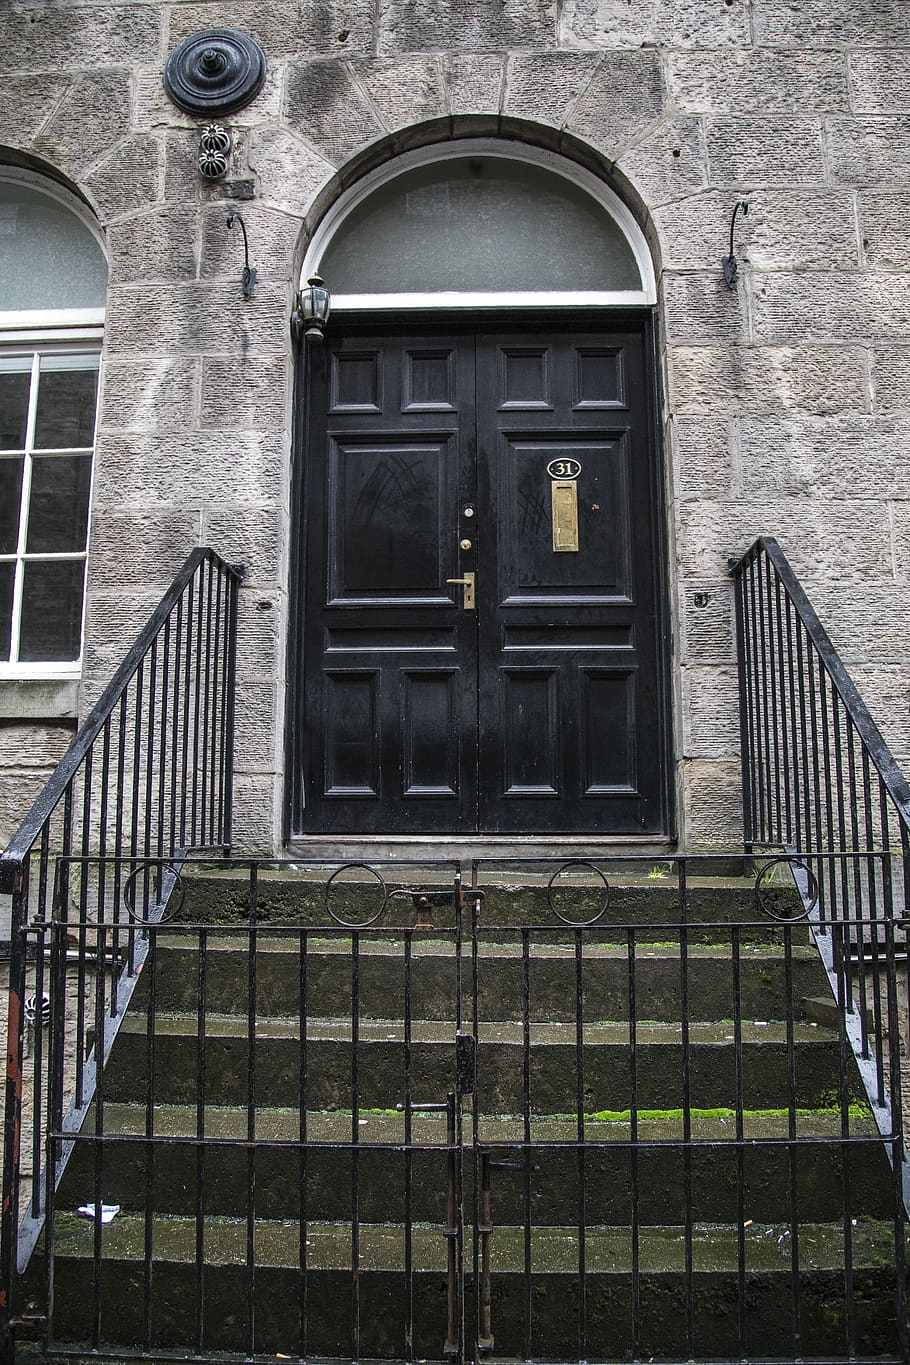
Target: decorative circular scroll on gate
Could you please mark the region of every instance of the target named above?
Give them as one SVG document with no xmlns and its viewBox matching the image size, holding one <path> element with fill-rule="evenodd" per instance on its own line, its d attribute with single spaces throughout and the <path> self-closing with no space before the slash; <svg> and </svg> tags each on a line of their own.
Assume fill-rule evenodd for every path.
<svg viewBox="0 0 910 1365">
<path fill-rule="evenodd" d="M 360 929 L 368 927 L 376 922 L 385 911 L 389 897 L 387 885 L 381 874 L 367 863 L 351 862 L 337 868 L 325 884 L 325 904 L 328 914 L 339 924 L 347 928 Z M 348 918 L 353 909 L 362 905 L 366 901 L 366 909 L 371 910 L 370 902 L 378 899 L 378 907 L 364 918 Z M 345 874 L 367 873 L 373 884 L 359 875 L 353 878 Z"/>
<path fill-rule="evenodd" d="M 819 903 L 819 889 L 817 879 L 808 864 L 802 858 L 790 856 L 778 856 L 765 863 L 756 877 L 754 891 L 757 908 L 770 918 L 782 923 L 798 922 L 807 918 Z M 805 878 L 804 887 L 799 886 L 797 873 Z M 780 875 L 781 868 L 786 868 L 790 875 Z"/>
<path fill-rule="evenodd" d="M 173 103 L 190 115 L 209 118 L 217 118 L 237 112 L 251 102 L 262 88 L 266 73 L 265 55 L 259 44 L 245 33 L 229 28 L 213 28 L 200 31 L 183 39 L 168 57 L 163 78 L 165 91 Z"/>
<path fill-rule="evenodd" d="M 172 921 L 183 908 L 185 897 L 185 885 L 176 864 L 162 860 L 150 860 L 137 864 L 124 883 L 122 895 L 123 902 L 129 916 L 134 922 L 145 924 L 150 922 L 150 909 L 161 904 L 161 912 L 154 922 L 159 923 Z M 143 908 L 136 909 L 137 887 L 141 877 L 143 882 Z M 170 890 L 163 905 L 160 898 L 165 877 L 172 879 Z"/>
<path fill-rule="evenodd" d="M 574 928 L 582 928 L 589 927 L 597 923 L 607 911 L 610 901 L 610 888 L 606 877 L 596 865 L 586 860 L 571 860 L 554 871 L 547 884 L 547 895 L 550 911 L 563 923 Z M 580 896 L 584 899 L 585 893 L 590 893 L 590 903 L 586 903 L 583 908 L 589 909 L 599 902 L 598 907 L 590 918 L 581 920 L 574 919 L 562 910 L 554 897 L 554 891 L 557 896 L 561 894 L 576 904 Z M 564 881 L 561 886 L 557 886 L 558 879 L 575 869 L 583 869 L 591 871 L 599 881 L 601 890 L 595 886 L 579 884 L 578 879 Z"/>
</svg>

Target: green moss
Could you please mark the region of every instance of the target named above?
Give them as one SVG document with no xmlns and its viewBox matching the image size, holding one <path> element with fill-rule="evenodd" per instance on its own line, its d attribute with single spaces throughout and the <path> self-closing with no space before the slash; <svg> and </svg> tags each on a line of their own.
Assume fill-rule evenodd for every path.
<svg viewBox="0 0 910 1365">
<path fill-rule="evenodd" d="M 638 1109 L 637 1114 L 638 1121 L 681 1121 L 685 1112 L 682 1108 L 663 1110 Z M 712 1108 L 690 1108 L 689 1113 L 690 1119 L 736 1119 L 736 1110 L 726 1107 Z M 629 1123 L 631 1119 L 631 1110 L 620 1111 L 601 1110 L 584 1115 L 587 1121 L 610 1123 Z M 773 1118 L 786 1117 L 789 1113 L 788 1108 L 764 1108 L 743 1110 L 743 1118 Z M 826 1106 L 818 1109 L 796 1109 L 796 1116 L 805 1118 L 820 1114 L 840 1114 L 840 1106 Z M 855 1102 L 848 1106 L 848 1116 L 855 1119 L 871 1118 L 871 1110 L 866 1104 Z"/>
</svg>

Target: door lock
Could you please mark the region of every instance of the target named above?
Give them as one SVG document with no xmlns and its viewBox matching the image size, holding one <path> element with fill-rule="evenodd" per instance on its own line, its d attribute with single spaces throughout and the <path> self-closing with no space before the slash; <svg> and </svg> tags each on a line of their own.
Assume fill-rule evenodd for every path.
<svg viewBox="0 0 910 1365">
<path fill-rule="evenodd" d="M 470 551 L 473 547 L 472 541 L 469 539 L 462 539 L 459 543 L 461 551 Z"/>
<path fill-rule="evenodd" d="M 446 582 L 452 584 L 458 584 L 463 586 L 463 608 L 466 610 L 475 610 L 476 605 L 475 600 L 475 572 L 466 572 L 463 577 L 447 579 Z"/>
</svg>

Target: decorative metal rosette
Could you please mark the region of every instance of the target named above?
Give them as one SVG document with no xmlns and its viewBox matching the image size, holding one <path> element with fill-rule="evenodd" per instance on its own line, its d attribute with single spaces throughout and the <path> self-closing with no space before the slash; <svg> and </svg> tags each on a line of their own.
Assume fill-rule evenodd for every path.
<svg viewBox="0 0 910 1365">
<path fill-rule="evenodd" d="M 194 116 L 214 118 L 237 112 L 251 102 L 261 90 L 266 74 L 265 56 L 260 45 L 246 34 L 234 29 L 205 29 L 184 39 L 168 57 L 164 74 L 164 87 L 169 97 L 179 108 Z"/>
<path fill-rule="evenodd" d="M 230 133 L 220 124 L 209 124 L 202 131 L 200 139 L 199 171 L 204 178 L 215 180 L 225 176 L 228 165 L 228 155 L 232 145 Z"/>
</svg>

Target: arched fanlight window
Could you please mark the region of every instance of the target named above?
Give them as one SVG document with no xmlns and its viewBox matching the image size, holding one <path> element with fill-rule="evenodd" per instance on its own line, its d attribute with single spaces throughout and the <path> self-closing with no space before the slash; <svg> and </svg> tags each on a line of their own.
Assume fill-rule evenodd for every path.
<svg viewBox="0 0 910 1365">
<path fill-rule="evenodd" d="M 643 235 L 626 207 L 597 178 L 558 157 L 508 144 L 472 141 L 423 150 L 369 175 L 335 205 L 314 234 L 304 265 L 303 278 L 317 270 L 332 292 L 333 308 L 365 308 L 412 306 L 634 305 L 654 302 L 655 290 L 650 257 Z"/>
<path fill-rule="evenodd" d="M 84 584 L 101 338 L 108 267 L 100 239 L 81 203 L 56 185 L 25 173 L 0 169 L 0 677 L 76 676 L 81 656 Z"/>
</svg>

